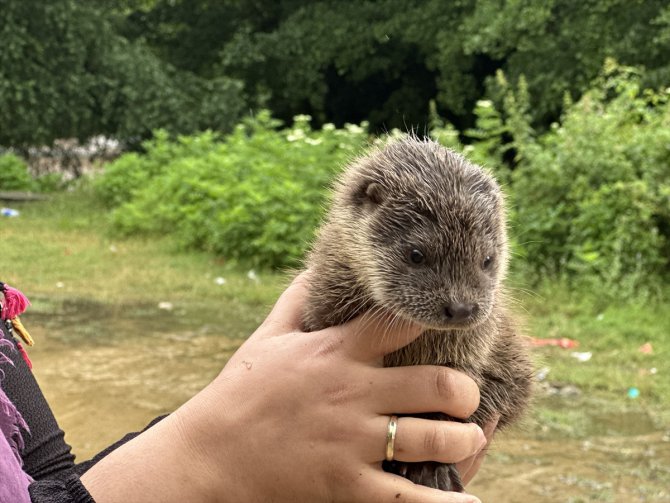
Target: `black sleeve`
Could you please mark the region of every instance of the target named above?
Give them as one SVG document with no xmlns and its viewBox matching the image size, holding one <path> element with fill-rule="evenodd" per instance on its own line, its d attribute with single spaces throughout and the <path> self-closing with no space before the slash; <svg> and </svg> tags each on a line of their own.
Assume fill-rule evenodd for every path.
<svg viewBox="0 0 670 503">
<path fill-rule="evenodd" d="M 75 472 L 67 476 L 56 479 L 51 479 L 36 481 L 30 485 L 29 490 L 32 503 L 94 503 L 94 501 L 78 477 L 87 471 L 100 460 L 117 448 L 141 433 L 135 432 L 126 435 L 120 440 L 98 454 L 92 459 L 83 463 L 78 464 L 75 468 Z M 152 421 L 143 431 L 149 428 L 166 416 L 160 416 Z"/>
<path fill-rule="evenodd" d="M 93 499 L 81 482 L 77 474 L 72 474 L 56 479 L 47 479 L 35 482 L 30 485 L 29 490 L 32 503 L 95 503 Z"/>
<path fill-rule="evenodd" d="M 120 446 L 137 436 L 140 432 L 129 433 L 119 441 L 104 450 L 88 461 L 75 465 L 70 446 L 64 440 L 64 433 L 59 427 L 54 416 L 33 375 L 16 347 L 16 342 L 9 333 L 2 320 L 0 320 L 1 335 L 12 342 L 12 348 L 0 346 L 0 350 L 10 358 L 15 365 L 4 365 L 3 369 L 5 376 L 2 382 L 3 389 L 22 415 L 30 429 L 30 434 L 24 434 L 25 447 L 22 456 L 24 464 L 23 469 L 35 480 L 29 488 L 32 503 L 94 503 L 93 499 L 78 478 L 101 459 Z M 151 427 L 165 416 L 161 416 L 153 420 L 147 427 Z"/>
<path fill-rule="evenodd" d="M 0 350 L 6 354 L 15 365 L 3 365 L 4 378 L 2 384 L 4 391 L 17 408 L 30 428 L 30 433 L 24 433 L 25 446 L 22 456 L 24 464 L 23 468 L 34 480 L 55 477 L 70 471 L 74 468 L 74 456 L 71 452 L 71 447 L 64 441 L 64 433 L 60 428 L 40 388 L 31 371 L 16 348 L 16 343 L 8 332 L 4 322 L 0 319 L 0 327 L 2 331 L 2 336 L 12 342 L 12 348 L 1 346 Z"/>
</svg>

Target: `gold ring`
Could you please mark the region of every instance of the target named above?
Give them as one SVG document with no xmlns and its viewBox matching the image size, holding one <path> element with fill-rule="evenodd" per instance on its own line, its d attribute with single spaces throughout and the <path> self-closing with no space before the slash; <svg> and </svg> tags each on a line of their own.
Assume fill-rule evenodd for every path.
<svg viewBox="0 0 670 503">
<path fill-rule="evenodd" d="M 393 461 L 394 455 L 394 445 L 396 436 L 398 416 L 392 415 L 389 420 L 387 429 L 386 440 L 386 461 Z"/>
</svg>

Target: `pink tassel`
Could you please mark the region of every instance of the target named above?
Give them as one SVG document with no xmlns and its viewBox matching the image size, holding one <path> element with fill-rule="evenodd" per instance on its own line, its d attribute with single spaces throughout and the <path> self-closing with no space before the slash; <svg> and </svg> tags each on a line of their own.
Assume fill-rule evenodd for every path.
<svg viewBox="0 0 670 503">
<path fill-rule="evenodd" d="M 6 320 L 10 320 L 23 313 L 30 304 L 30 303 L 26 296 L 16 289 L 4 284 L 3 292 L 5 299 L 2 310 L 2 319 Z"/>
<path fill-rule="evenodd" d="M 31 361 L 26 351 L 23 346 L 20 342 L 16 341 L 18 351 L 27 365 L 30 370 L 32 370 L 33 366 Z"/>
</svg>

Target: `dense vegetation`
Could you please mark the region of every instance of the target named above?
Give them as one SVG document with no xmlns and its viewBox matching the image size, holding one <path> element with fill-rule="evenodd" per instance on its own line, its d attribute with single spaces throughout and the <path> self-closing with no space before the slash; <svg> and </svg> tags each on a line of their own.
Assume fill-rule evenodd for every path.
<svg viewBox="0 0 670 503">
<path fill-rule="evenodd" d="M 478 102 L 476 127 L 459 135 L 453 126 L 434 115 L 430 134 L 443 144 L 465 151 L 472 159 L 492 169 L 509 191 L 515 249 L 525 265 L 539 277 L 564 277 L 571 280 L 594 281 L 620 296 L 654 292 L 670 273 L 670 104 L 668 91 L 642 90 L 639 72 L 609 61 L 592 87 L 576 103 L 567 103 L 562 120 L 545 133 L 538 133 L 530 123 L 528 95 L 523 85 L 511 88 L 499 74 L 504 106 L 500 111 L 489 101 Z M 266 113 L 237 127 L 232 135 L 218 139 L 210 133 L 170 141 L 164 132 L 145 145 L 146 154 L 129 153 L 110 165 L 95 186 L 104 201 L 116 208 L 112 217 L 117 229 L 123 232 L 172 233 L 182 245 L 214 251 L 229 259 L 273 267 L 295 264 L 305 250 L 325 203 L 325 190 L 334 173 L 365 144 L 366 136 L 358 125 L 336 130 L 331 124 L 318 131 L 311 131 L 306 116 L 297 117 L 292 129 L 276 130 Z M 458 137 L 466 137 L 469 144 L 463 147 Z"/>
<path fill-rule="evenodd" d="M 327 126 L 319 132 L 310 131 L 306 116 L 297 117 L 293 128 L 279 131 L 272 128 L 278 124 L 264 112 L 256 118 L 238 126 L 232 134 L 220 140 L 210 133 L 170 140 L 163 131 L 144 145 L 146 155 L 126 154 L 109 166 L 96 184 L 100 197 L 116 208 L 111 217 L 116 227 L 123 232 L 171 233 L 182 246 L 205 249 L 234 260 L 261 266 L 280 267 L 296 264 L 319 221 L 326 188 L 336 169 L 358 152 L 367 139 L 363 127 L 353 126 L 340 130 Z"/>
<path fill-rule="evenodd" d="M 501 69 L 513 83 L 525 75 L 533 124 L 545 127 L 559 117 L 565 92 L 576 100 L 588 87 L 608 56 L 626 65 L 645 67 L 644 84 L 656 88 L 670 84 L 670 6 L 664 1 L 601 0 L 593 3 L 574 0 L 531 1 L 353 0 L 256 0 L 252 2 L 197 0 L 1 0 L 0 13 L 0 145 L 13 147 L 48 143 L 55 139 L 106 134 L 134 144 L 158 127 L 181 134 L 210 129 L 228 132 L 247 109 L 270 108 L 275 116 L 288 122 L 295 114 L 311 114 L 315 125 L 369 122 L 373 131 L 426 125 L 429 99 L 435 100 L 438 111 L 462 130 L 473 125 L 475 103 L 482 98 L 497 100 L 495 73 Z"/>
<path fill-rule="evenodd" d="M 670 8 L 662 1 L 605 0 L 596 4 L 564 0 L 546 2 L 405 0 L 351 1 L 121 0 L 107 1 L 55 0 L 51 2 L 3 0 L 0 15 L 0 146 L 0 190 L 38 190 L 59 185 L 53 178 L 32 179 L 17 154 L 58 139 L 106 134 L 135 149 L 108 166 L 94 186 L 112 212 L 113 227 L 120 233 L 172 234 L 183 248 L 206 250 L 230 260 L 277 268 L 297 263 L 318 224 L 332 174 L 383 130 L 417 128 L 493 170 L 509 193 L 515 249 L 523 264 L 537 276 L 593 282 L 620 296 L 655 292 L 670 273 L 670 107 L 667 90 L 670 83 Z"/>
</svg>

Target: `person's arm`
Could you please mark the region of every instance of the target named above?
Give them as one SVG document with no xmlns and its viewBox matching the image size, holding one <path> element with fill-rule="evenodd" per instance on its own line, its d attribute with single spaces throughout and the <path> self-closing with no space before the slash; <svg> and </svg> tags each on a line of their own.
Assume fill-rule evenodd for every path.
<svg viewBox="0 0 670 503">
<path fill-rule="evenodd" d="M 394 324 L 386 320 L 364 316 L 346 325 L 312 333 L 299 332 L 300 311 L 306 292 L 305 278 L 298 278 L 284 293 L 267 319 L 231 358 L 216 380 L 170 416 L 109 454 L 80 478 L 97 503 L 206 502 L 349 502 L 477 502 L 475 497 L 463 494 L 447 493 L 415 485 L 403 478 L 382 471 L 381 464 L 385 454 L 389 415 L 439 411 L 458 418 L 466 418 L 478 407 L 479 395 L 476 384 L 464 374 L 442 367 L 427 366 L 383 368 L 383 355 L 409 343 L 420 334 L 420 327 Z M 400 417 L 395 442 L 395 460 L 457 462 L 476 456 L 487 442 L 481 429 L 477 425 Z"/>
</svg>

